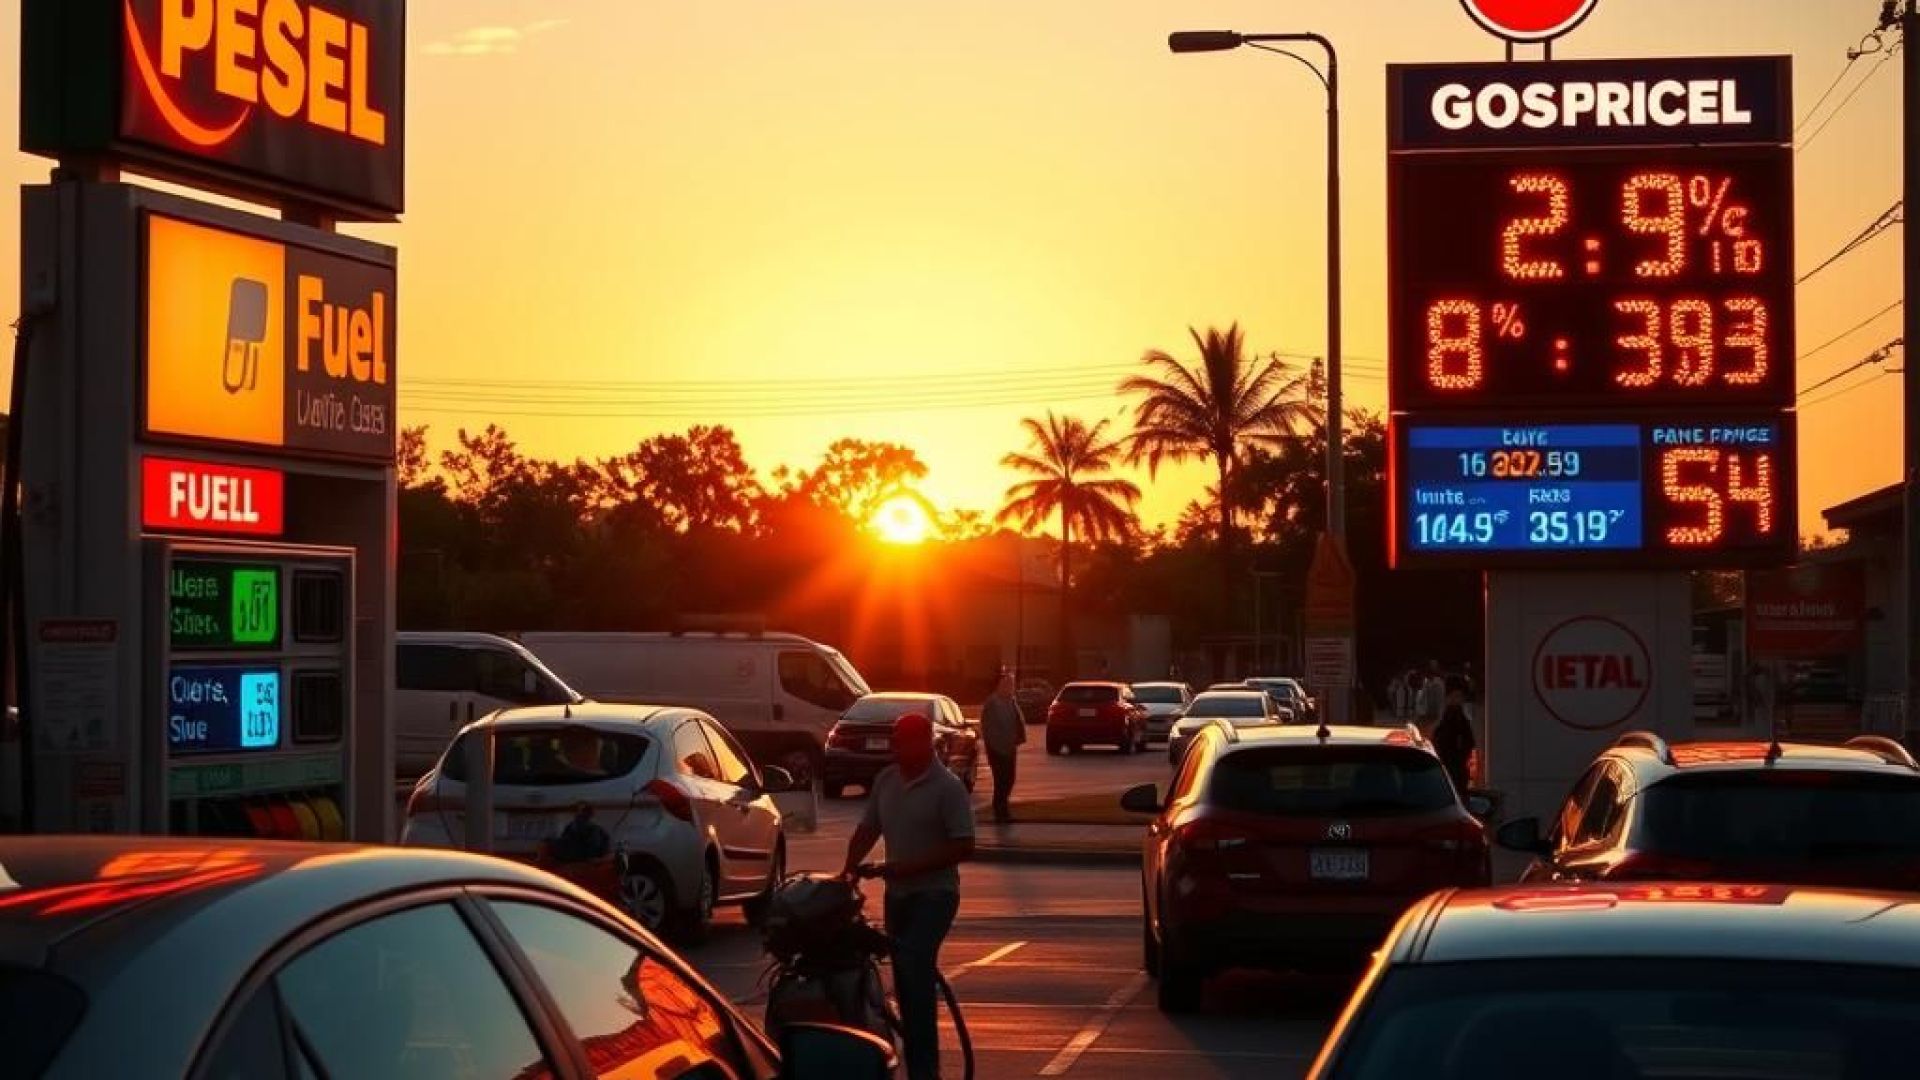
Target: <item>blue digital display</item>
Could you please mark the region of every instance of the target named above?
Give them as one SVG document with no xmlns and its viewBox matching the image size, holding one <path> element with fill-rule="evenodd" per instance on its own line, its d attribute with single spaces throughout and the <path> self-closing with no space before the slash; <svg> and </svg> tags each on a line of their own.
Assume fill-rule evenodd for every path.
<svg viewBox="0 0 1920 1080">
<path fill-rule="evenodd" d="M 1642 546 L 1644 473 L 1641 457 L 1641 427 L 1627 424 L 1416 427 L 1408 433 L 1403 471 L 1406 478 L 1406 541 L 1412 552 L 1628 551 Z"/>
<path fill-rule="evenodd" d="M 275 749 L 279 745 L 282 714 L 281 673 L 277 668 L 234 666 L 172 666 L 167 681 L 169 704 L 167 733 L 169 746 L 173 753 L 210 753 Z"/>
</svg>

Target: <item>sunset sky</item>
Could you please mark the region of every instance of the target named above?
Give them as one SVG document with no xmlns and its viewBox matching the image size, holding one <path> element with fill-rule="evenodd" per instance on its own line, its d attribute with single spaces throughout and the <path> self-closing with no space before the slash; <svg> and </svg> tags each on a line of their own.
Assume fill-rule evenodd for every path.
<svg viewBox="0 0 1920 1080">
<path fill-rule="evenodd" d="M 648 434 L 704 422 L 733 426 L 757 466 L 810 465 L 835 437 L 906 442 L 931 466 L 923 491 L 938 508 L 994 508 L 1010 479 L 996 462 L 1020 442 L 1018 419 L 1050 405 L 1091 417 L 1122 415 L 1112 384 L 1150 346 L 1190 355 L 1187 326 L 1241 320 L 1255 347 L 1309 357 L 1323 350 L 1322 92 L 1285 59 L 1252 53 L 1172 57 L 1164 39 L 1174 29 L 1320 30 L 1343 49 L 1349 381 L 1353 403 L 1379 409 L 1385 398 L 1384 64 L 1498 58 L 1501 47 L 1447 0 L 417 0 L 410 5 L 409 206 L 403 225 L 362 231 L 401 248 L 401 422 L 432 425 L 436 444 L 495 420 L 537 455 L 594 457 L 620 453 Z M 1806 114 L 1879 12 L 1879 0 L 1602 0 L 1591 20 L 1558 48 L 1562 58 L 1701 53 L 1792 53 L 1798 114 Z M 1810 269 L 1885 210 L 1898 194 L 1898 64 L 1857 63 L 1828 109 L 1868 70 L 1872 79 L 1798 159 L 1800 265 Z M 1898 380 L 1860 374 L 1872 387 L 1808 405 L 1802 415 L 1802 531 L 1818 528 L 1818 509 L 1898 478 Z M 1803 354 L 1900 297 L 1897 229 L 1802 287 L 1799 340 Z M 46 162 L 9 152 L 0 162 L 0 316 L 17 308 L 17 184 L 44 178 Z M 1849 366 L 1900 332 L 1897 310 L 1802 362 L 1802 387 Z M 1146 519 L 1167 521 L 1200 492 L 1206 473 L 1179 469 L 1147 488 Z M 17 97 L 19 0 L 0 0 L 0 83 Z M 17 146 L 16 107 L 0 108 L 0 144 Z"/>
</svg>

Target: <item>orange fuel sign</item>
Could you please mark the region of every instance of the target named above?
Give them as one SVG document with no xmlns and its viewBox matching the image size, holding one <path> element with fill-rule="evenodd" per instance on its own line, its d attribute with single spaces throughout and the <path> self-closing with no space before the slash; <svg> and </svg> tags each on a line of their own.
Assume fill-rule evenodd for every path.
<svg viewBox="0 0 1920 1080">
<path fill-rule="evenodd" d="M 217 442 L 387 463 L 395 449 L 395 268 L 156 214 L 147 216 L 143 368 L 144 434 L 151 439 Z"/>
<path fill-rule="evenodd" d="M 23 0 L 23 150 L 54 155 L 82 152 L 113 158 L 176 178 L 277 201 L 297 199 L 352 217 L 389 218 L 402 209 L 405 0 Z M 105 88 L 118 87 L 117 101 Z"/>
</svg>

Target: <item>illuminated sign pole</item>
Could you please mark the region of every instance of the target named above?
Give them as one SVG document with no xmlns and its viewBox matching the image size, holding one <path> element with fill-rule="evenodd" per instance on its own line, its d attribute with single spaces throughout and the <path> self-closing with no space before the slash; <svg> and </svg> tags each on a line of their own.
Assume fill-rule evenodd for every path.
<svg viewBox="0 0 1920 1080">
<path fill-rule="evenodd" d="M 40 832 L 123 832 L 375 841 L 391 840 L 397 322 L 396 252 L 331 230 L 335 221 L 392 221 L 403 209 L 405 4 L 400 0 L 23 0 L 22 149 L 59 160 L 53 182 L 23 190 L 23 309 L 31 314 L 24 394 L 14 413 L 26 499 L 14 636 L 29 643 L 21 668 L 26 827 Z M 120 181 L 125 170 L 280 208 L 275 220 Z"/>
<path fill-rule="evenodd" d="M 1784 57 L 1504 63 L 1389 68 L 1390 538 L 1395 566 L 1471 568 L 1487 571 L 1487 714 L 1483 746 L 1489 779 L 1516 813 L 1549 812 L 1603 742 L 1638 726 L 1679 738 L 1692 733 L 1688 570 L 1786 564 L 1796 549 L 1795 336 L 1790 68 Z"/>
</svg>

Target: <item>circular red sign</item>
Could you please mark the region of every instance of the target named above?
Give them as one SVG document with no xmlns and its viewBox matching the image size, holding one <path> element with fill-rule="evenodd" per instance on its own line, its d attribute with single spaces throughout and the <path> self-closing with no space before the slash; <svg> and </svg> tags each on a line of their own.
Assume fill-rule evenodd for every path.
<svg viewBox="0 0 1920 1080">
<path fill-rule="evenodd" d="M 1462 0 L 1463 5 L 1474 20 L 1490 33 L 1510 41 L 1523 42 L 1544 42 L 1562 36 L 1578 26 L 1597 4 L 1597 0 Z"/>
<path fill-rule="evenodd" d="M 1650 656 L 1643 640 L 1629 626 L 1604 616 L 1580 616 L 1563 621 L 1542 636 L 1532 659 L 1532 684 L 1536 699 L 1549 714 L 1566 727 L 1584 731 L 1604 731 L 1618 726 L 1639 713 L 1650 692 L 1652 674 Z"/>
</svg>

